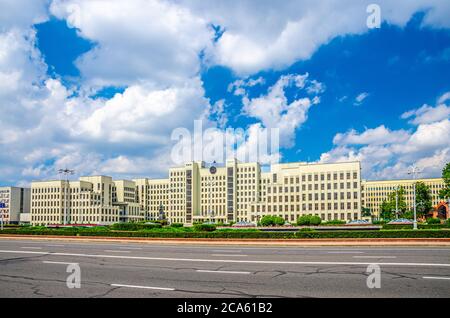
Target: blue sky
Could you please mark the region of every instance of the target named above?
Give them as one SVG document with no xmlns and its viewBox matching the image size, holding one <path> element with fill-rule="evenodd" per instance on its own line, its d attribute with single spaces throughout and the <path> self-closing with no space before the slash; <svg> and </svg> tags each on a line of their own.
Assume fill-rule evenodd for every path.
<svg viewBox="0 0 450 318">
<path fill-rule="evenodd" d="M 282 139 L 281 162 L 300 161 L 320 162 L 362 160 L 364 178 L 375 179 L 406 177 L 406 170 L 414 163 L 419 163 L 426 176 L 438 177 L 445 162 L 450 161 L 450 26 L 442 13 L 450 13 L 450 6 L 444 1 L 413 5 L 381 4 L 383 22 L 380 29 L 368 29 L 363 25 L 367 16 L 364 4 L 350 1 L 348 8 L 334 7 L 315 9 L 310 2 L 288 2 L 276 11 L 270 2 L 261 5 L 258 13 L 251 15 L 256 1 L 242 1 L 241 15 L 220 0 L 214 6 L 195 1 L 185 3 L 152 1 L 146 3 L 136 0 L 127 5 L 113 0 L 104 8 L 87 1 L 68 0 L 61 2 L 45 1 L 25 15 L 20 10 L 20 1 L 10 5 L 17 17 L 0 20 L 0 39 L 7 56 L 17 56 L 14 62 L 0 61 L 0 75 L 10 76 L 18 85 L 0 87 L 0 98 L 9 114 L 1 119 L 8 135 L 26 141 L 22 147 L 2 139 L 2 143 L 8 154 L 1 158 L 0 184 L 28 184 L 31 180 L 57 177 L 55 171 L 63 166 L 74 167 L 78 174 L 100 173 L 129 178 L 139 176 L 160 177 L 170 165 L 170 133 L 177 127 L 191 128 L 194 120 L 205 116 L 209 126 L 219 125 L 219 117 L 226 120 L 226 127 L 249 127 L 258 124 L 265 128 L 280 125 Z M 332 10 L 342 10 L 343 19 L 330 28 L 331 21 L 320 15 Z M 282 80 L 308 74 L 304 88 Z M 242 94 L 229 87 L 238 81 L 244 82 L 260 80 L 255 86 L 242 84 Z M 182 7 L 172 24 L 167 25 L 164 13 Z M 317 20 L 309 25 L 300 9 L 317 12 Z M 277 112 L 276 118 L 266 115 L 271 104 Z M 321 88 L 314 92 L 308 90 L 315 82 Z M 131 16 L 123 22 L 122 10 Z M 299 6 L 299 13 L 292 13 L 292 6 Z M 279 40 L 290 33 L 289 42 Z M 271 94 L 275 87 L 281 87 L 280 92 Z M 294 129 L 284 128 L 287 121 Z M 109 10 L 109 20 L 102 14 Z M 224 109 L 214 109 L 221 102 Z M 354 12 L 361 12 L 355 20 Z"/>
</svg>

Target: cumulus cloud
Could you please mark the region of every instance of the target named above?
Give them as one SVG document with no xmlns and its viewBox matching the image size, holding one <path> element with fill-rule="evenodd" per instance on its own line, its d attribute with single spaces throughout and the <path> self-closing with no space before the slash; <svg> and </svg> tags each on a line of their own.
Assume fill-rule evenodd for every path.
<svg viewBox="0 0 450 318">
<path fill-rule="evenodd" d="M 0 33 L 0 114 L 2 156 L 0 156 L 1 182 L 13 184 L 25 184 L 31 180 L 37 179 L 58 178 L 56 171 L 60 168 L 69 167 L 76 170 L 77 175 L 96 173 L 109 173 L 121 176 L 125 168 L 139 167 L 141 175 L 159 175 L 170 166 L 170 133 L 172 129 L 182 126 L 190 128 L 194 119 L 202 117 L 210 104 L 204 97 L 203 83 L 195 76 L 161 87 L 142 81 L 138 84 L 131 85 L 121 94 L 117 94 L 110 99 L 93 99 L 84 94 L 75 94 L 73 89 L 65 87 L 59 79 L 47 77 L 47 68 L 40 53 L 36 48 L 35 31 L 29 26 L 23 28 L 15 27 Z M 129 170 L 128 175 L 135 175 L 137 168 Z M 150 165 L 148 160 L 154 160 L 155 164 Z"/>
<path fill-rule="evenodd" d="M 388 129 L 383 125 L 373 129 L 368 129 L 361 134 L 353 130 L 343 134 L 339 133 L 333 138 L 333 143 L 337 145 L 369 145 L 367 144 L 376 145 L 385 144 L 400 143 L 406 141 L 409 137 L 409 133 L 403 130 L 393 131 Z"/>
<path fill-rule="evenodd" d="M 220 0 L 212 2 L 199 0 L 176 1 L 190 8 L 194 13 L 210 20 L 216 25 L 221 26 L 224 31 L 208 55 L 213 63 L 231 67 L 237 73 L 243 75 L 253 74 L 261 70 L 272 69 L 282 69 L 299 60 L 307 60 L 320 46 L 341 35 L 352 34 L 361 34 L 368 31 L 366 22 L 368 15 L 365 8 L 374 1 L 346 0 L 332 0 L 322 1 L 308 0 L 304 1 L 290 0 L 281 1 L 274 6 L 273 1 L 267 0 L 260 1 L 244 0 L 235 1 L 225 0 Z M 427 12 L 423 25 L 446 28 L 450 27 L 450 22 L 446 17 L 450 12 L 450 5 L 447 1 L 435 0 L 422 0 L 400 1 L 381 0 L 376 2 L 382 8 L 382 20 L 395 25 L 404 26 L 414 13 L 422 10 Z"/>
<path fill-rule="evenodd" d="M 295 131 L 307 120 L 307 114 L 310 107 L 320 102 L 318 96 L 312 99 L 308 96 L 302 97 L 289 102 L 285 90 L 292 87 L 301 92 L 305 87 L 318 86 L 323 87 L 320 83 L 314 80 L 308 80 L 309 74 L 290 74 L 281 76 L 275 84 L 269 88 L 267 94 L 253 98 L 249 98 L 246 94 L 243 98 L 243 110 L 246 115 L 259 119 L 265 128 L 278 128 L 280 131 L 280 146 L 292 147 L 294 144 Z M 308 91 L 313 93 L 313 90 Z"/>
<path fill-rule="evenodd" d="M 97 87 L 134 85 L 144 81 L 151 81 L 153 85 L 162 86 L 182 82 L 186 79 L 197 75 L 200 69 L 200 54 L 207 46 L 211 45 L 214 33 L 206 20 L 191 13 L 189 9 L 167 1 L 149 0 L 135 0 L 129 1 L 113 0 L 109 1 L 95 0 L 70 0 L 64 1 L 56 0 L 51 3 L 50 11 L 57 17 L 66 20 L 70 26 L 76 28 L 80 36 L 97 44 L 93 49 L 78 58 L 76 65 L 80 70 L 86 85 Z"/>
<path fill-rule="evenodd" d="M 352 160 L 362 161 L 363 174 L 366 178 L 377 179 L 406 178 L 408 169 L 411 165 L 415 164 L 422 168 L 425 176 L 432 177 L 440 176 L 442 168 L 450 159 L 450 121 L 448 113 L 444 116 L 441 108 L 449 106 L 443 104 L 439 104 L 433 107 L 428 106 L 413 110 L 401 116 L 405 119 L 415 117 L 412 121 L 416 126 L 414 131 L 396 130 L 390 130 L 383 125 L 360 133 L 354 130 L 344 133 L 337 134 L 334 138 L 334 148 L 321 155 L 320 162 L 332 162 Z"/>
<path fill-rule="evenodd" d="M 402 119 L 410 119 L 410 123 L 415 125 L 426 124 L 432 123 L 438 121 L 448 118 L 450 118 L 450 106 L 443 104 L 450 99 L 450 92 L 449 92 L 442 95 L 438 100 L 438 106 L 434 107 L 428 105 L 424 105 L 418 109 L 413 110 L 403 113 L 401 116 Z"/>
<path fill-rule="evenodd" d="M 203 66 L 225 65 L 244 78 L 230 90 L 244 99 L 244 113 L 259 122 L 250 126 L 252 132 L 273 127 L 281 128 L 283 146 L 293 146 L 295 132 L 307 119 L 309 109 L 320 102 L 320 95 L 325 89 L 324 85 L 305 76 L 289 76 L 282 78 L 263 96 L 251 97 L 247 94 L 251 87 L 264 84 L 264 78 L 248 76 L 265 69 L 280 69 L 297 61 L 307 59 L 321 46 L 337 36 L 367 32 L 365 7 L 368 3 L 353 0 L 307 1 L 285 0 L 274 6 L 272 1 L 238 1 L 158 0 L 105 1 L 97 0 L 0 0 L 0 116 L 2 154 L 0 164 L 1 182 L 23 184 L 33 179 L 56 177 L 55 170 L 65 166 L 73 168 L 80 174 L 98 173 L 125 175 L 140 171 L 147 175 L 159 174 L 170 166 L 168 138 L 172 129 L 180 126 L 190 128 L 195 118 L 213 118 L 207 125 L 226 126 L 225 101 L 210 106 L 198 75 Z M 77 59 L 76 65 L 81 71 L 80 89 L 66 86 L 57 78 L 47 76 L 47 67 L 36 45 L 34 24 L 46 21 L 51 15 L 67 21 L 68 26 L 76 29 L 78 35 L 93 42 L 95 47 Z M 376 140 L 376 131 L 366 134 L 348 133 L 327 156 L 344 156 L 344 149 L 352 149 L 355 158 L 372 153 L 375 158 L 391 158 L 384 153 L 395 151 L 406 159 L 430 139 L 425 158 L 434 163 L 449 155 L 435 141 L 446 142 L 429 133 L 429 129 L 446 131 L 447 127 L 442 110 L 433 108 L 434 114 L 427 108 L 407 117 L 416 121 L 417 129 L 405 143 L 411 150 L 403 154 L 394 147 L 405 133 L 385 129 L 394 141 L 386 145 L 382 141 L 357 148 L 347 143 L 360 139 Z M 417 10 L 427 10 L 423 25 L 449 28 L 450 2 L 437 0 L 387 1 L 380 1 L 384 21 L 403 26 Z M 124 87 L 124 92 L 109 99 L 90 98 L 92 92 L 110 85 Z M 287 101 L 285 90 L 292 87 L 305 92 L 304 96 Z M 248 145 L 254 143 L 254 132 L 246 140 Z M 213 26 L 220 27 L 221 35 L 216 34 Z"/>
</svg>

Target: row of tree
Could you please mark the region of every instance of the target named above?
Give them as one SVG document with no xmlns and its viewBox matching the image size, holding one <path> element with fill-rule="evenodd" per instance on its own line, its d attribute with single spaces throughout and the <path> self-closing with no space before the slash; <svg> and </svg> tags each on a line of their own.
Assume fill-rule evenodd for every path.
<svg viewBox="0 0 450 318">
<path fill-rule="evenodd" d="M 391 219 L 399 217 L 406 218 L 413 218 L 413 210 L 407 206 L 405 198 L 405 191 L 403 187 L 400 187 L 393 192 L 392 192 L 382 204 L 380 208 L 380 217 L 383 219 Z M 424 182 L 416 182 L 416 205 L 417 217 L 424 217 L 432 208 L 432 198 L 430 189 Z M 444 200 L 450 199 L 450 163 L 448 163 L 443 170 L 442 177 L 444 181 L 444 188 L 440 190 L 439 197 Z M 367 216 L 371 212 L 367 209 L 363 209 L 363 215 Z"/>
</svg>

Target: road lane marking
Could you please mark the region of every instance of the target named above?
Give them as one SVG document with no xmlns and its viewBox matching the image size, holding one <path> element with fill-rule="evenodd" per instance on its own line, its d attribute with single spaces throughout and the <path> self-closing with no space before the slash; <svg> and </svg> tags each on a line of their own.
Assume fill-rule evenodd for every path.
<svg viewBox="0 0 450 318">
<path fill-rule="evenodd" d="M 335 248 L 329 247 L 319 248 L 316 246 L 299 246 L 295 247 L 289 246 L 259 247 L 246 247 L 236 246 L 243 250 L 273 250 L 280 251 L 278 250 L 288 251 L 319 251 L 323 252 L 328 250 L 351 251 L 352 247 L 342 248 Z M 443 248 L 436 247 L 434 248 L 417 248 L 406 246 L 401 247 L 397 246 L 387 247 L 369 247 L 359 246 L 354 249 L 369 251 L 399 251 L 403 252 L 408 251 L 433 251 L 446 252 L 450 251 L 450 248 L 441 247 Z M 42 242 L 25 241 L 27 239 L 22 239 L 7 237 L 0 237 L 0 243 L 11 243 L 13 244 L 19 242 L 29 244 L 42 244 Z M 158 248 L 171 249 L 184 249 L 184 247 L 176 246 L 168 244 L 150 244 L 144 243 L 148 249 Z M 58 240 L 63 241 L 69 245 L 80 246 L 86 247 L 86 243 L 76 243 L 69 240 L 60 239 Z M 91 245 L 102 246 L 117 246 L 119 245 L 103 242 L 94 242 L 90 241 Z M 204 245 L 202 246 L 189 246 L 190 249 L 211 249 L 211 245 Z M 35 240 L 48 241 L 51 239 L 36 238 Z M 222 247 L 226 248 L 228 246 L 215 245 L 218 247 Z M 143 244 L 138 242 L 128 244 Z"/>
<path fill-rule="evenodd" d="M 172 288 L 159 287 L 145 286 L 132 285 L 116 284 L 111 284 L 111 286 L 116 287 L 134 288 L 141 289 L 145 289 L 160 290 L 173 291 L 176 289 Z"/>
<path fill-rule="evenodd" d="M 410 266 L 433 267 L 450 267 L 450 264 L 444 263 L 403 263 L 361 262 L 348 262 L 340 261 L 342 262 L 310 261 L 287 261 L 243 260 L 221 259 L 201 259 L 179 258 L 148 257 L 142 256 L 107 255 L 97 254 L 68 253 L 54 252 L 46 252 L 14 250 L 0 250 L 0 253 L 27 254 L 35 254 L 51 256 L 66 256 L 77 257 L 100 258 L 123 259 L 144 260 L 165 261 L 188 262 L 221 263 L 233 263 L 256 264 L 269 264 L 292 265 L 330 265 L 367 266 L 372 264 L 376 264 L 380 266 Z"/>
<path fill-rule="evenodd" d="M 64 245 L 53 244 L 49 244 L 46 246 L 51 247 L 64 247 Z"/>
<path fill-rule="evenodd" d="M 211 254 L 211 256 L 218 257 L 224 257 L 222 256 L 229 257 L 246 257 L 249 255 L 235 254 Z"/>
<path fill-rule="evenodd" d="M 427 276 L 423 277 L 423 279 L 427 279 L 440 280 L 450 280 L 450 277 L 434 277 Z"/>
<path fill-rule="evenodd" d="M 366 259 L 378 259 L 382 258 L 393 259 L 398 258 L 395 256 L 353 256 L 353 258 Z"/>
<path fill-rule="evenodd" d="M 206 273 L 211 273 L 228 274 L 251 274 L 251 272 L 239 271 L 224 271 L 206 270 L 196 270 L 197 272 Z"/>
<path fill-rule="evenodd" d="M 104 250 L 104 252 L 108 252 L 109 254 L 109 252 L 116 253 L 130 253 L 130 251 L 122 250 Z"/>
<path fill-rule="evenodd" d="M 128 250 L 142 250 L 142 248 L 130 247 L 119 247 L 119 249 Z"/>
<path fill-rule="evenodd" d="M 77 264 L 79 263 L 69 262 L 64 262 L 48 261 L 43 261 L 43 263 L 48 264 L 59 264 L 66 265 Z"/>
<path fill-rule="evenodd" d="M 363 254 L 366 252 L 356 251 L 331 251 L 326 253 L 330 254 Z"/>
<path fill-rule="evenodd" d="M 20 247 L 23 249 L 42 249 L 42 247 Z"/>
</svg>

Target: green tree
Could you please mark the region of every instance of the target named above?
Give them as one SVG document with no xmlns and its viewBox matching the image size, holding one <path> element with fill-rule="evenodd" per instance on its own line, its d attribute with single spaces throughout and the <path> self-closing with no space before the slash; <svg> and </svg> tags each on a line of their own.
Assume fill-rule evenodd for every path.
<svg viewBox="0 0 450 318">
<path fill-rule="evenodd" d="M 396 217 L 395 212 L 398 206 L 399 215 L 403 215 L 407 211 L 407 207 L 405 197 L 405 191 L 403 187 L 399 187 L 399 188 L 389 194 L 387 200 L 383 201 L 382 205 L 380 206 L 381 214 L 380 214 L 382 219 L 392 219 Z"/>
<path fill-rule="evenodd" d="M 424 183 L 422 182 L 417 182 L 416 185 L 416 200 L 417 212 L 417 216 L 421 217 L 428 213 L 432 208 L 432 200 L 430 188 Z"/>
<path fill-rule="evenodd" d="M 309 214 L 310 215 L 304 215 L 298 218 L 297 221 L 297 225 L 301 226 L 304 225 L 320 225 L 322 221 L 320 217 Z"/>
<path fill-rule="evenodd" d="M 381 219 L 388 220 L 392 219 L 393 217 L 393 213 L 392 206 L 390 202 L 386 200 L 384 200 L 381 205 L 380 208 L 380 215 Z"/>
<path fill-rule="evenodd" d="M 275 225 L 274 218 L 274 216 L 268 215 L 267 215 L 263 217 L 260 222 L 262 226 L 271 226 Z"/>
<path fill-rule="evenodd" d="M 407 206 L 405 198 L 405 191 L 403 187 L 401 187 L 395 191 L 392 198 L 394 205 L 394 210 L 396 206 L 396 194 L 398 194 L 397 202 L 400 215 L 403 215 L 406 211 L 407 213 Z"/>
<path fill-rule="evenodd" d="M 361 210 L 362 216 L 365 217 L 372 217 L 372 215 L 370 209 L 368 208 L 363 207 Z"/>
<path fill-rule="evenodd" d="M 442 199 L 450 199 L 450 161 L 444 168 L 442 172 L 442 176 L 444 183 L 444 188 L 441 189 L 439 193 L 439 197 Z"/>
</svg>

